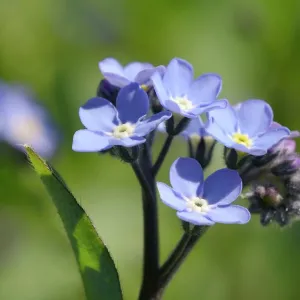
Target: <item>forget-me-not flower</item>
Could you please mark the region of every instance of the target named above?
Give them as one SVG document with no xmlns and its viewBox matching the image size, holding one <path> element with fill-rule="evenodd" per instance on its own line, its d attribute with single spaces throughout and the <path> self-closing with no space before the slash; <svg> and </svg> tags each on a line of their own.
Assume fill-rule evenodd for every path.
<svg viewBox="0 0 300 300">
<path fill-rule="evenodd" d="M 170 171 L 170 180 L 172 187 L 160 182 L 156 184 L 163 203 L 176 210 L 178 218 L 195 225 L 213 225 L 214 223 L 237 224 L 242 224 L 247 223 L 250 219 L 250 213 L 246 208 L 236 205 L 231 205 L 240 195 L 242 188 L 242 181 L 237 171 L 226 169 L 222 169 L 217 171 L 211 175 L 204 181 L 203 175 L 203 171 L 200 164 L 194 159 L 190 158 L 178 158 L 172 165 Z"/>
<path fill-rule="evenodd" d="M 154 66 L 148 63 L 134 62 L 130 63 L 123 67 L 116 59 L 112 58 L 107 58 L 99 62 L 99 68 L 103 76 L 113 85 L 120 88 L 124 87 L 130 83 L 135 82 L 139 84 L 143 89 L 147 90 L 152 84 L 151 80 L 151 76 L 156 72 L 163 74 L 166 68 L 163 66 L 154 67 Z"/>
<path fill-rule="evenodd" d="M 17 85 L 10 85 L 0 82 L 0 140 L 3 140 L 19 150 L 24 151 L 23 145 L 27 144 L 34 148 L 37 153 L 47 159 L 52 157 L 57 149 L 60 136 L 58 130 L 48 112 L 40 105 L 34 101 L 34 97 L 31 92 L 24 87 Z"/>
<path fill-rule="evenodd" d="M 227 100 L 216 100 L 221 90 L 222 82 L 220 75 L 209 73 L 203 75 L 194 80 L 194 73 L 192 65 L 182 59 L 174 58 L 169 64 L 163 76 L 157 72 L 152 77 L 153 86 L 162 106 L 173 112 L 189 118 L 194 118 L 202 113 L 214 109 L 227 107 Z"/>
<path fill-rule="evenodd" d="M 157 127 L 159 123 L 163 122 L 171 117 L 171 113 L 166 111 L 158 113 L 147 118 L 145 118 L 149 110 L 149 100 L 145 91 L 136 83 L 132 83 L 121 89 L 116 100 L 116 107 L 111 104 L 107 99 L 95 97 L 91 99 L 83 106 L 79 109 L 79 114 L 82 124 L 87 128 L 77 131 L 74 135 L 72 147 L 74 151 L 85 152 L 96 152 L 108 149 L 114 146 L 132 147 L 145 142 L 145 136 Z"/>
<path fill-rule="evenodd" d="M 272 126 L 273 122 L 273 111 L 269 104 L 262 100 L 248 100 L 235 107 L 235 108 L 229 105 L 224 109 L 220 110 L 213 110 L 208 113 L 209 124 L 206 128 L 207 132 L 212 135 L 215 139 L 229 148 L 233 148 L 239 151 L 259 156 L 264 154 L 273 146 L 283 139 L 289 136 L 290 132 L 286 127 L 280 126 L 275 128 Z"/>
</svg>

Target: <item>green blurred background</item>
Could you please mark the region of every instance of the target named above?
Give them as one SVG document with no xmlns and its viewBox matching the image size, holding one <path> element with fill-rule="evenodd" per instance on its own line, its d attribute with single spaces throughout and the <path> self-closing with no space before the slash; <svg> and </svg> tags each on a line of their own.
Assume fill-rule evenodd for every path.
<svg viewBox="0 0 300 300">
<path fill-rule="evenodd" d="M 142 257 L 142 219 L 139 187 L 129 166 L 106 156 L 71 152 L 72 134 L 82 126 L 78 117 L 78 107 L 95 94 L 101 76 L 97 62 L 110 55 L 125 63 L 136 60 L 150 62 L 156 65 L 165 64 L 175 56 L 187 59 L 194 65 L 196 73 L 217 72 L 224 78 L 222 96 L 236 102 L 250 98 L 260 98 L 269 101 L 274 108 L 276 120 L 293 129 L 300 128 L 298 91 L 300 72 L 300 2 L 296 0 L 275 1 L 271 0 L 213 0 L 156 0 L 148 1 L 126 0 L 42 0 L 0 0 L 0 78 L 9 82 L 20 82 L 31 86 L 41 100 L 48 108 L 63 131 L 64 138 L 62 147 L 52 162 L 64 178 L 91 218 L 110 250 L 118 268 L 126 300 L 136 299 L 140 284 Z M 0 300 L 78 300 L 85 298 L 73 255 L 60 221 L 44 188 L 28 166 L 17 163 L 10 155 L 1 154 L 0 162 Z M 164 299 L 243 300 L 258 299 L 299 299 L 299 275 L 300 225 L 296 223 L 283 230 L 273 225 L 262 229 L 256 216 L 248 225 L 216 225 L 204 237 L 170 284 Z M 166 258 L 181 234 L 180 224 L 172 209 L 159 205 L 162 259 Z M 185 154 L 185 145 L 177 140 L 158 178 L 167 182 L 168 168 L 174 159 Z M 222 164 L 217 154 L 209 172 Z M 161 135 L 157 141 L 156 154 L 163 139 Z"/>
</svg>

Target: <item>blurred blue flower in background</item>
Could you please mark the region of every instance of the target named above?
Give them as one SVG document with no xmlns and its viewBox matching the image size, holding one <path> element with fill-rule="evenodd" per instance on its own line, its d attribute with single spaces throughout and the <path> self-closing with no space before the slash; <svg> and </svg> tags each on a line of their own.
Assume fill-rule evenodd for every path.
<svg viewBox="0 0 300 300">
<path fill-rule="evenodd" d="M 152 77 L 153 85 L 161 105 L 173 112 L 189 118 L 194 118 L 203 113 L 212 109 L 223 108 L 227 106 L 227 100 L 222 100 L 216 101 L 222 87 L 222 81 L 220 75 L 209 73 L 201 76 L 194 80 L 194 73 L 192 65 L 183 59 L 173 58 L 170 62 L 163 76 L 157 72 Z"/>
<path fill-rule="evenodd" d="M 146 90 L 152 85 L 151 80 L 151 76 L 156 72 L 163 74 L 166 68 L 163 66 L 154 67 L 154 66 L 148 63 L 134 62 L 128 64 L 124 67 L 116 60 L 113 58 L 107 58 L 99 62 L 99 68 L 103 76 L 112 84 L 117 87 L 123 87 L 133 82 L 137 83 Z"/>
<path fill-rule="evenodd" d="M 0 81 L 0 139 L 8 143 L 12 146 L 20 150 L 23 150 L 23 144 L 28 144 L 34 148 L 37 153 L 46 158 L 51 158 L 57 149 L 59 138 L 59 133 L 49 114 L 42 106 L 35 102 L 34 97 L 29 90 L 22 86 L 16 85 L 10 85 Z"/>
<path fill-rule="evenodd" d="M 161 198 L 164 203 L 172 208 L 177 210 L 177 216 L 181 219 L 195 225 L 212 225 L 215 223 L 220 223 L 231 224 L 229 223 L 244 224 L 250 220 L 250 213 L 246 208 L 236 205 L 229 205 L 238 198 L 242 190 L 242 181 L 237 171 L 226 169 L 221 169 L 212 174 L 204 182 L 204 177 L 202 167 L 195 159 L 189 158 L 178 158 L 172 165 L 170 171 L 170 180 L 172 188 L 161 182 L 157 183 L 158 190 Z"/>
</svg>

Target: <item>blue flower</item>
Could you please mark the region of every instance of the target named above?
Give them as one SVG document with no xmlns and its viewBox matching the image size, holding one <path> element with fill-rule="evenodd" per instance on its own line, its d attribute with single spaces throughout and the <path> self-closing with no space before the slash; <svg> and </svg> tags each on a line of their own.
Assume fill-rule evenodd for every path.
<svg viewBox="0 0 300 300">
<path fill-rule="evenodd" d="M 162 106 L 173 112 L 189 118 L 195 118 L 200 114 L 207 111 L 218 108 L 223 108 L 227 106 L 227 100 L 216 101 L 222 86 L 222 81 L 219 75 L 215 74 L 205 74 L 194 80 L 194 76 L 193 67 L 186 61 L 181 59 L 175 58 L 169 64 L 163 76 L 157 72 L 152 76 L 153 86 Z"/>
<path fill-rule="evenodd" d="M 246 208 L 236 205 L 231 205 L 240 195 L 242 188 L 242 181 L 237 171 L 226 169 L 222 169 L 217 171 L 211 175 L 204 181 L 203 176 L 203 171 L 200 164 L 194 159 L 190 158 L 178 158 L 172 165 L 170 171 L 170 180 L 172 188 L 165 184 L 160 182 L 156 184 L 163 203 L 176 210 L 178 218 L 195 225 L 213 225 L 214 223 L 237 224 L 246 224 L 250 219 L 250 213 Z"/>
<path fill-rule="evenodd" d="M 115 108 L 108 100 L 101 98 L 92 98 L 83 106 L 79 109 L 79 115 L 82 123 L 87 129 L 80 130 L 75 133 L 72 147 L 74 151 L 85 152 L 96 152 L 108 149 L 114 146 L 132 147 L 146 141 L 144 137 L 158 126 L 158 124 L 170 118 L 171 112 L 163 112 L 153 115 L 149 118 L 145 118 L 149 110 L 149 100 L 145 91 L 136 83 L 132 83 L 121 89 L 117 97 Z"/>
<path fill-rule="evenodd" d="M 283 139 L 290 135 L 290 131 L 286 127 L 278 126 L 276 128 L 272 126 L 273 122 L 273 112 L 270 106 L 265 101 L 259 100 L 247 100 L 234 108 L 229 105 L 224 110 L 216 110 L 208 112 L 209 124 L 206 129 L 207 132 L 212 135 L 215 139 L 229 148 L 233 148 L 239 151 L 259 156 L 264 154 L 273 146 Z"/>
<path fill-rule="evenodd" d="M 57 129 L 47 111 L 40 105 L 34 101 L 34 97 L 28 89 L 18 85 L 10 85 L 0 82 L 0 139 L 8 143 L 19 150 L 24 151 L 23 145 L 26 144 L 30 145 L 40 155 L 48 159 L 53 156 L 57 148 L 60 137 Z"/>
<path fill-rule="evenodd" d="M 130 63 L 124 67 L 116 60 L 112 58 L 107 58 L 99 62 L 99 68 L 103 76 L 113 85 L 120 88 L 124 87 L 130 83 L 135 82 L 139 84 L 143 89 L 147 90 L 151 85 L 152 87 L 151 77 L 153 73 L 158 72 L 161 74 L 165 72 L 165 67 L 163 66 L 154 67 L 154 66 L 148 63 L 134 62 Z"/>
</svg>

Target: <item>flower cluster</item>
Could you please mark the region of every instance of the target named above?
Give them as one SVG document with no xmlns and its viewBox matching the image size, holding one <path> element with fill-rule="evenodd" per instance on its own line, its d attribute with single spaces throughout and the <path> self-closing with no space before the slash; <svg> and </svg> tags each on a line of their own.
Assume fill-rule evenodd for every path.
<svg viewBox="0 0 300 300">
<path fill-rule="evenodd" d="M 182 221 L 195 225 L 212 225 L 216 223 L 230 223 L 243 224 L 249 222 L 250 214 L 248 210 L 240 206 L 230 204 L 240 196 L 243 188 L 250 186 L 251 191 L 243 195 L 250 200 L 250 213 L 261 213 L 262 223 L 266 224 L 271 219 L 277 220 L 280 225 L 286 224 L 291 215 L 300 215 L 300 170 L 300 158 L 295 152 L 295 142 L 291 139 L 298 134 L 273 121 L 273 112 L 271 106 L 263 100 L 251 99 L 232 106 L 227 99 L 218 99 L 222 86 L 222 79 L 218 74 L 208 73 L 195 78 L 192 65 L 183 59 L 173 58 L 167 66 L 154 66 L 148 63 L 133 62 L 123 67 L 116 59 L 108 58 L 98 64 L 104 78 L 100 83 L 96 97 L 89 100 L 79 110 L 80 119 L 85 128 L 76 132 L 73 141 L 73 150 L 81 152 L 106 152 L 121 153 L 134 148 L 137 153 L 130 162 L 141 167 L 140 183 L 150 178 L 154 180 L 175 136 L 183 137 L 188 146 L 188 158 L 181 157 L 174 162 L 170 171 L 170 180 L 172 188 L 158 181 L 157 186 L 162 202 L 176 210 L 178 216 Z M 203 170 L 211 161 L 217 141 L 225 146 L 227 168 L 217 170 L 204 181 Z M 152 146 L 157 130 L 167 135 L 167 139 L 156 161 L 152 167 Z M 145 150 L 150 159 L 145 163 Z M 279 191 L 279 185 L 284 187 L 284 193 Z M 206 121 L 201 121 L 204 114 Z"/>
</svg>

